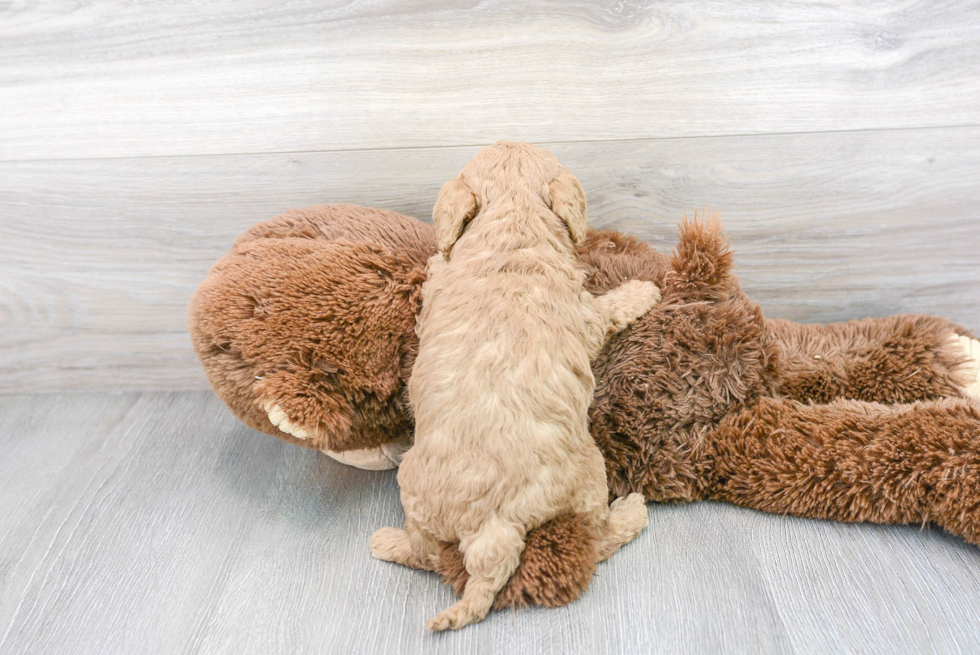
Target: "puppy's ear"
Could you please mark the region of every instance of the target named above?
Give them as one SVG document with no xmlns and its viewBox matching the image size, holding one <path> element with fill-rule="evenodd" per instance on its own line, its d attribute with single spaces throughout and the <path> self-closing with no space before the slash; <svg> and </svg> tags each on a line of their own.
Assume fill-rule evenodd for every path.
<svg viewBox="0 0 980 655">
<path fill-rule="evenodd" d="M 456 177 L 445 183 L 441 189 L 433 210 L 433 218 L 435 225 L 439 252 L 447 259 L 452 247 L 461 235 L 467 223 L 476 215 L 478 207 L 477 198 L 471 189 L 462 181 L 461 177 Z"/>
<path fill-rule="evenodd" d="M 577 247 L 584 244 L 587 230 L 587 216 L 585 192 L 578 180 L 568 170 L 562 170 L 558 175 L 548 186 L 548 202 L 552 210 L 566 225 L 573 243 Z"/>
</svg>

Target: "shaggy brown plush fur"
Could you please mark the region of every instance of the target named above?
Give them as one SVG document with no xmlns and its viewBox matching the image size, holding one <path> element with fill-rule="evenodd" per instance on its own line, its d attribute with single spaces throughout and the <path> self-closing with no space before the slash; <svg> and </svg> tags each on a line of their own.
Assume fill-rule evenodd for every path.
<svg viewBox="0 0 980 655">
<path fill-rule="evenodd" d="M 978 545 L 980 419 L 976 402 L 963 400 L 955 370 L 962 357 L 949 343 L 950 336 L 967 332 L 938 317 L 902 316 L 815 327 L 764 318 L 730 273 L 732 259 L 718 225 L 693 222 L 682 226 L 679 245 L 671 258 L 624 234 L 591 231 L 578 253 L 588 270 L 587 288 L 597 295 L 629 279 L 649 279 L 661 287 L 663 301 L 630 329 L 611 339 L 594 365 L 597 392 L 590 413 L 593 436 L 605 456 L 611 494 L 639 491 L 657 501 L 721 500 L 771 512 L 834 520 L 912 523 L 932 522 Z M 316 438 L 301 445 L 337 450 L 354 449 L 403 439 L 412 427 L 402 392 L 417 344 L 413 330 L 426 258 L 436 249 L 432 227 L 390 212 L 336 205 L 294 212 L 251 228 L 214 268 L 192 302 L 190 327 L 198 353 L 217 394 L 250 426 L 294 442 L 270 424 L 263 408 L 271 398 L 305 426 L 316 426 Z M 553 606 L 574 600 L 589 583 L 588 546 L 570 524 L 549 523 L 531 534 L 519 569 L 497 601 L 498 607 L 529 603 Z M 444 578 L 459 589 L 463 578 L 447 553 Z"/>
<path fill-rule="evenodd" d="M 895 404 L 957 396 L 960 391 L 952 373 L 961 362 L 959 353 L 948 348 L 949 333 L 970 334 L 965 330 L 941 318 L 917 315 L 901 315 L 878 319 L 867 319 L 832 325 L 803 325 L 781 320 L 769 320 L 769 331 L 776 336 L 781 366 L 777 394 L 804 402 L 827 403 L 839 398 Z"/>
<path fill-rule="evenodd" d="M 710 462 L 703 450 L 705 433 L 727 415 L 773 391 L 777 374 L 775 353 L 759 308 L 744 296 L 730 272 L 732 260 L 718 223 L 692 223 L 682 225 L 680 243 L 658 282 L 662 295 L 661 303 L 626 331 L 611 341 L 592 367 L 598 383 L 590 415 L 593 436 L 606 457 L 609 488 L 616 496 L 636 490 L 655 501 L 689 501 L 699 497 Z"/>
<path fill-rule="evenodd" d="M 935 524 L 980 546 L 980 409 L 976 402 L 949 398 L 897 406 L 842 400 L 824 405 L 806 405 L 792 400 L 766 399 L 724 420 L 710 436 L 713 463 L 702 497 L 738 504 L 769 512 L 807 517 L 856 522 Z"/>
<path fill-rule="evenodd" d="M 194 344 L 214 390 L 249 427 L 304 446 L 339 451 L 377 446 L 411 430 L 411 419 L 402 392 L 416 354 L 415 316 L 420 306 L 427 257 L 436 249 L 432 227 L 394 213 L 339 204 L 289 213 L 255 226 L 237 239 L 230 253 L 217 262 L 191 302 L 189 325 Z M 265 407 L 270 403 L 278 404 L 298 423 L 315 429 L 313 439 L 299 440 L 270 424 Z"/>
</svg>

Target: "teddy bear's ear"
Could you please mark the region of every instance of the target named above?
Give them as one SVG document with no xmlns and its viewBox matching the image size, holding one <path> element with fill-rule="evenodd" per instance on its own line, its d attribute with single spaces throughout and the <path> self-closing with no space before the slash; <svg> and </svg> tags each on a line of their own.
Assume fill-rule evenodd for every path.
<svg viewBox="0 0 980 655">
<path fill-rule="evenodd" d="M 587 230 L 587 216 L 585 192 L 580 183 L 568 170 L 562 170 L 558 175 L 548 186 L 548 202 L 552 210 L 566 225 L 573 243 L 577 247 L 584 244 Z"/>
<path fill-rule="evenodd" d="M 433 218 L 436 230 L 439 252 L 448 259 L 450 250 L 462 234 L 466 224 L 475 217 L 478 210 L 478 202 L 476 196 L 460 177 L 456 177 L 445 183 L 441 189 L 433 210 Z"/>
</svg>

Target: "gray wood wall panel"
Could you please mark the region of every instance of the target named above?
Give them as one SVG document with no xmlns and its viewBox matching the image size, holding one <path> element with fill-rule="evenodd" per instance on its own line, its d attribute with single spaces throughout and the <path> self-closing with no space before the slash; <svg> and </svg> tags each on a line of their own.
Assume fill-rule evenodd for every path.
<svg viewBox="0 0 980 655">
<path fill-rule="evenodd" d="M 568 653 L 926 653 L 976 652 L 980 642 L 980 553 L 940 531 L 904 526 L 839 525 L 774 516 L 714 503 L 650 507 L 650 527 L 600 569 L 585 596 L 566 608 L 499 613 L 458 633 L 435 636 L 423 632 L 424 621 L 452 602 L 452 594 L 434 576 L 370 559 L 368 541 L 374 529 L 402 521 L 394 473 L 360 471 L 245 428 L 208 392 L 0 396 L 0 452 L 15 456 L 0 458 L 4 508 L 19 504 L 25 511 L 0 511 L 0 653 L 236 653 L 372 653 L 488 653 L 534 655 Z"/>
<path fill-rule="evenodd" d="M 870 129 L 980 124 L 980 6 L 974 0 L 920 1 L 893 3 L 771 1 L 757 6 L 720 0 L 503 3 L 462 1 L 281 3 L 267 0 L 165 3 L 50 1 L 6 4 L 0 16 L 0 159 L 9 160 L 245 153 L 482 144 L 502 137 L 543 142 Z"/>
<path fill-rule="evenodd" d="M 325 202 L 351 202 L 388 208 L 427 219 L 441 183 L 457 173 L 477 147 L 286 154 L 121 159 L 0 163 L 0 387 L 0 391 L 206 388 L 185 329 L 187 301 L 212 264 L 247 226 L 290 208 Z M 549 144 L 549 148 L 581 178 L 589 196 L 591 225 L 634 233 L 667 252 L 676 241 L 676 221 L 704 205 L 720 213 L 731 234 L 742 284 L 771 316 L 823 322 L 905 312 L 935 313 L 980 330 L 980 128 L 933 129 Z"/>
</svg>

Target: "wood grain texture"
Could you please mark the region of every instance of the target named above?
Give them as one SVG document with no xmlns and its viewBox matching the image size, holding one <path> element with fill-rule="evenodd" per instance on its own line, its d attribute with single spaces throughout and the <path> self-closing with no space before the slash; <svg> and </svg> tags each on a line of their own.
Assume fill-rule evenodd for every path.
<svg viewBox="0 0 980 655">
<path fill-rule="evenodd" d="M 585 596 L 565 609 L 498 613 L 459 633 L 434 636 L 423 633 L 423 621 L 452 602 L 452 595 L 434 576 L 370 559 L 367 540 L 375 529 L 402 521 L 394 474 L 359 471 L 242 427 L 209 392 L 10 396 L 0 398 L 0 452 L 13 456 L 0 459 L 0 563 L 0 653 L 343 653 L 347 654 L 488 653 L 532 655 L 570 653 L 916 653 L 975 652 L 980 642 L 980 551 L 944 534 L 907 527 L 846 526 L 765 515 L 716 503 L 650 507 L 651 524 L 641 536 L 602 566 Z"/>
<path fill-rule="evenodd" d="M 464 147 L 355 152 L 160 158 L 120 160 L 0 163 L 0 369 L 0 392 L 60 390 L 202 389 L 207 387 L 186 334 L 186 303 L 210 266 L 247 226 L 290 208 L 325 202 L 348 202 L 383 207 L 427 218 L 441 183 L 453 176 L 478 148 Z M 665 252 L 676 242 L 676 221 L 705 204 L 720 213 L 731 234 L 742 284 L 770 316 L 824 322 L 907 312 L 942 314 L 975 330 L 980 327 L 980 127 L 874 132 L 556 144 L 549 148 L 582 180 L 589 197 L 591 225 L 634 233 Z"/>
<path fill-rule="evenodd" d="M 423 622 L 453 600 L 434 577 L 371 560 L 366 543 L 375 528 L 402 522 L 394 474 L 362 472 L 246 429 L 209 392 L 133 393 L 133 389 L 206 389 L 185 328 L 186 303 L 210 266 L 247 226 L 293 207 L 334 201 L 373 205 L 427 218 L 438 190 L 482 145 L 504 137 L 546 144 L 580 178 L 589 194 L 592 225 L 633 232 L 665 251 L 674 245 L 677 219 L 703 205 L 719 211 L 731 234 L 742 283 L 771 316 L 822 322 L 904 312 L 940 313 L 980 332 L 980 5 L 972 0 L 769 2 L 762 8 L 720 0 L 539 2 L 532 5 L 457 0 L 282 2 L 263 0 L 164 3 L 0 2 L 0 392 L 123 390 L 129 394 L 0 395 L 0 653 L 632 653 L 935 653 L 980 651 L 980 553 L 938 531 L 803 521 L 714 504 L 651 507 L 647 532 L 603 566 L 585 597 L 568 608 L 499 614 L 456 635 L 426 636 Z"/>
<path fill-rule="evenodd" d="M 716 0 L 621 2 L 617 0 L 521 3 L 422 0 L 340 1 L 309 3 L 254 0 L 165 3 L 49 0 L 3 4 L 0 17 L 0 160 L 15 160 L 283 152 L 482 144 L 503 138 L 544 142 L 971 125 L 980 122 L 980 6 L 973 0 L 815 3 L 779 0 L 760 6 Z"/>
<path fill-rule="evenodd" d="M 785 625 L 794 653 L 817 655 L 830 652 L 870 652 L 971 653 L 980 650 L 980 634 L 976 630 L 980 599 L 976 594 L 980 586 L 977 549 L 961 542 L 955 542 L 935 528 L 907 528 L 829 523 L 759 514 L 746 514 L 745 526 L 751 535 L 752 549 Z M 892 605 L 888 613 L 877 610 L 882 604 Z M 828 542 L 834 544 L 829 548 L 818 547 Z"/>
</svg>

